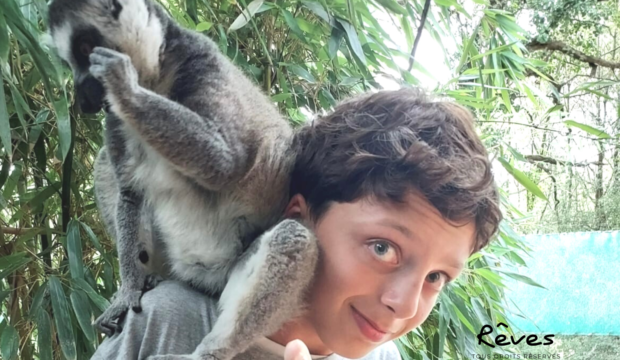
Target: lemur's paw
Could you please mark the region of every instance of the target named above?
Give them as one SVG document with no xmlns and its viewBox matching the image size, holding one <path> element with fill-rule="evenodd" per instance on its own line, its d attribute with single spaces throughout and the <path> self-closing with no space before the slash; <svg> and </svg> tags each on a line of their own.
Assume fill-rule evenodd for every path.
<svg viewBox="0 0 620 360">
<path fill-rule="evenodd" d="M 150 274 L 146 276 L 143 289 L 143 293 L 151 290 L 157 286 L 158 284 L 164 280 L 164 278 L 159 275 L 155 274 Z"/>
<path fill-rule="evenodd" d="M 148 357 L 147 360 L 221 360 L 216 357 L 212 355 L 198 355 L 193 354 L 189 355 L 157 355 Z"/>
<path fill-rule="evenodd" d="M 95 320 L 94 325 L 102 332 L 108 336 L 112 336 L 116 332 L 122 332 L 122 323 L 127 314 L 130 309 L 137 313 L 142 311 L 140 300 L 142 294 L 142 290 L 125 290 L 121 287 L 115 295 L 111 304 L 100 317 Z"/>
<path fill-rule="evenodd" d="M 106 93 L 110 94 L 119 91 L 130 90 L 138 86 L 138 75 L 136 70 L 131 61 L 131 58 L 127 55 L 108 48 L 100 47 L 95 47 L 89 57 L 90 63 L 91 64 L 89 70 L 91 74 L 103 84 L 106 89 L 113 89 L 114 91 Z"/>
<path fill-rule="evenodd" d="M 278 224 L 271 231 L 275 231 L 275 235 L 269 242 L 270 252 L 274 257 L 272 261 L 278 262 L 282 265 L 287 266 L 290 264 L 299 264 L 295 266 L 303 266 L 302 264 L 315 257 L 318 252 L 318 244 L 314 235 L 311 230 L 295 220 L 287 219 Z"/>
</svg>

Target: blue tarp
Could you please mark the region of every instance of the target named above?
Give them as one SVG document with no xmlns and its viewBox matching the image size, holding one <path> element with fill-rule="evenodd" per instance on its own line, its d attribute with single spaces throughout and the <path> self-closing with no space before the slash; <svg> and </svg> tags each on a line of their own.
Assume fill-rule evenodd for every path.
<svg viewBox="0 0 620 360">
<path fill-rule="evenodd" d="M 525 236 L 524 240 L 533 250 L 531 254 L 533 258 L 525 259 L 529 267 L 519 269 L 519 273 L 528 276 L 547 288 L 547 290 L 516 282 L 508 282 L 510 289 L 506 294 L 532 321 L 525 320 L 515 316 L 510 317 L 516 326 L 528 333 L 563 334 L 569 335 L 576 334 L 620 335 L 620 231 L 611 232 L 588 232 Z"/>
</svg>

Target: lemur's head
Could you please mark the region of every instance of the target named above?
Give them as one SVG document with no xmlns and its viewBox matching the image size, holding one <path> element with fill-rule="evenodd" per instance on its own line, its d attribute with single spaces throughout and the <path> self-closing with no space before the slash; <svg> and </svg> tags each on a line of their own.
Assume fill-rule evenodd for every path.
<svg viewBox="0 0 620 360">
<path fill-rule="evenodd" d="M 158 71 L 159 55 L 163 42 L 162 24 L 149 0 L 53 0 L 49 7 L 49 32 L 58 54 L 73 70 L 76 94 L 81 110 L 87 113 L 95 113 L 101 110 L 104 96 L 104 88 L 89 72 L 90 63 L 89 56 L 95 47 L 107 47 L 129 55 L 140 76 L 150 76 Z"/>
</svg>

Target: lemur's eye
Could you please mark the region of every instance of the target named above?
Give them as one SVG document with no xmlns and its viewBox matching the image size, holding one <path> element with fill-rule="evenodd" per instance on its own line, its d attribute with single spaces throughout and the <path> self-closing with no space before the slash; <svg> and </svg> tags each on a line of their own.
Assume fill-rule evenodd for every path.
<svg viewBox="0 0 620 360">
<path fill-rule="evenodd" d="M 93 50 L 93 46 L 90 43 L 86 42 L 82 42 L 79 47 L 80 53 L 85 56 L 87 57 L 91 54 Z"/>
</svg>

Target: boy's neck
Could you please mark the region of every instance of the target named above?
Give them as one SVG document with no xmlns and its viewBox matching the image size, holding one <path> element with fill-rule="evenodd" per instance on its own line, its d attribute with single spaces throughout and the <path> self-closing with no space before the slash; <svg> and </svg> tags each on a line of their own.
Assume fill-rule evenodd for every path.
<svg viewBox="0 0 620 360">
<path fill-rule="evenodd" d="M 267 337 L 269 339 L 284 346 L 285 346 L 291 341 L 298 339 L 304 342 L 312 355 L 329 355 L 333 353 L 321 340 L 310 321 L 304 316 L 285 323 L 277 332 Z"/>
</svg>

